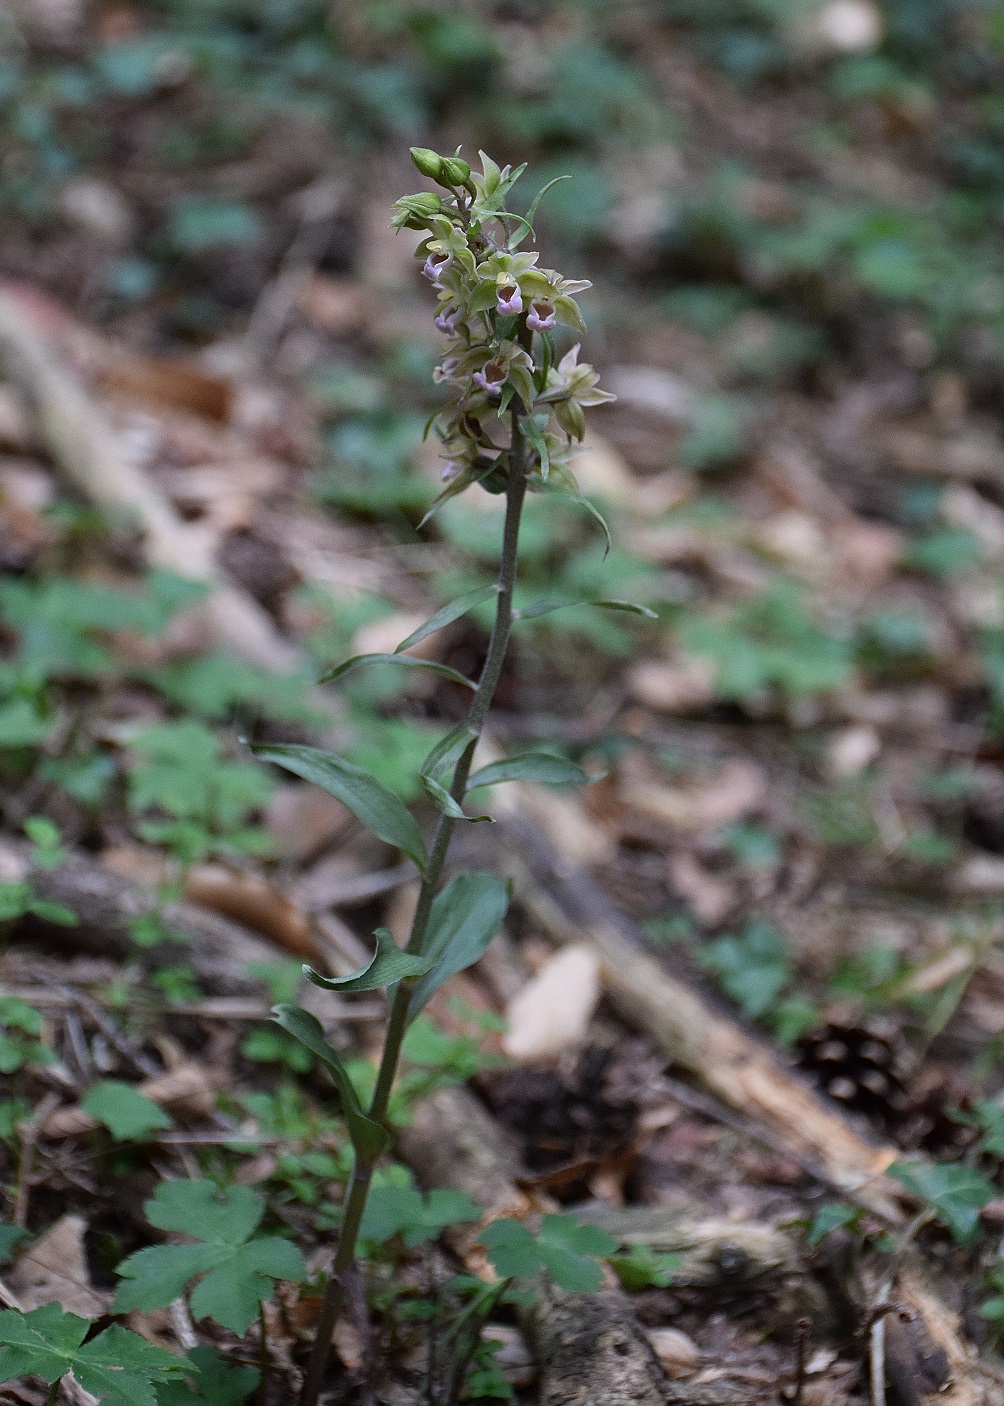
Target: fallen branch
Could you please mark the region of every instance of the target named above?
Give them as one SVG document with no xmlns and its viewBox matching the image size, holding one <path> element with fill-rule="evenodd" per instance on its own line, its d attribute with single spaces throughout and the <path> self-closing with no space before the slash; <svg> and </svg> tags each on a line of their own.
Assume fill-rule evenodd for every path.
<svg viewBox="0 0 1004 1406">
<path fill-rule="evenodd" d="M 76 491 L 114 519 L 130 517 L 143 534 L 143 549 L 148 563 L 210 586 L 207 599 L 199 605 L 218 643 L 247 661 L 273 672 L 294 672 L 302 663 L 298 648 L 279 633 L 272 619 L 257 601 L 225 579 L 213 561 L 208 538 L 183 520 L 142 471 L 124 455 L 120 441 L 99 406 L 34 327 L 29 302 L 9 289 L 0 289 L 0 358 L 33 412 L 38 436 L 60 474 Z"/>
</svg>

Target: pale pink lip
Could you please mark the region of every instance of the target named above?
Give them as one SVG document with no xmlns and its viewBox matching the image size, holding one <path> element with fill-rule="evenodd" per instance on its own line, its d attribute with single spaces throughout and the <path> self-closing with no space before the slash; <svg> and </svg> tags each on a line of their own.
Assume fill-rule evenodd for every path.
<svg viewBox="0 0 1004 1406">
<path fill-rule="evenodd" d="M 556 320 L 555 310 L 551 305 L 541 301 L 534 301 L 531 305 L 531 309 L 527 318 L 527 325 L 533 330 L 542 332 L 549 330 L 554 327 Z"/>
</svg>

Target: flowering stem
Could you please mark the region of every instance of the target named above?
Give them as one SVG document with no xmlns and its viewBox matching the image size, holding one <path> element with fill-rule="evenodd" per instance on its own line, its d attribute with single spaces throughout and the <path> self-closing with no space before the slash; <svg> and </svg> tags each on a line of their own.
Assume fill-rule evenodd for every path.
<svg viewBox="0 0 1004 1406">
<path fill-rule="evenodd" d="M 449 795 L 460 805 L 463 799 L 477 742 L 484 727 L 505 660 L 513 622 L 513 598 L 517 572 L 519 527 L 527 486 L 528 448 L 518 420 L 523 407 L 517 397 L 513 402 L 505 520 L 496 611 L 488 652 L 465 724 L 472 737 L 456 765 Z M 346 1281 L 356 1270 L 356 1243 L 377 1159 L 357 1156 L 346 1200 L 340 1238 L 323 1302 L 299 1406 L 316 1406 L 330 1352 L 332 1334 L 344 1298 Z M 412 983 L 400 982 L 395 990 L 377 1079 L 368 1116 L 378 1123 L 385 1123 L 404 1036 L 407 1029 Z M 433 901 L 437 894 L 456 820 L 441 812 L 423 879 L 406 950 L 421 954 Z"/>
</svg>

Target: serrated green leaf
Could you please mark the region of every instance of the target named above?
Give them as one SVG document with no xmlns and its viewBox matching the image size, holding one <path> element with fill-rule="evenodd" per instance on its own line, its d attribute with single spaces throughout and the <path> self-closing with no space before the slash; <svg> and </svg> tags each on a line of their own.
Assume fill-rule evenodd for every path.
<svg viewBox="0 0 1004 1406">
<path fill-rule="evenodd" d="M 153 1198 L 144 1204 L 144 1211 L 150 1223 L 160 1229 L 180 1231 L 213 1244 L 238 1245 L 247 1241 L 260 1224 L 265 1209 L 263 1199 L 246 1186 L 235 1185 L 222 1189 L 208 1179 L 179 1179 L 160 1183 Z"/>
<path fill-rule="evenodd" d="M 498 594 L 500 589 L 496 583 L 488 586 L 479 587 L 460 596 L 440 609 L 396 647 L 394 653 L 399 654 L 422 641 L 468 613 L 478 605 Z"/>
<path fill-rule="evenodd" d="M 116 1268 L 123 1279 L 116 1291 L 112 1306 L 114 1313 L 126 1313 L 134 1310 L 149 1311 L 164 1307 L 183 1295 L 188 1283 L 196 1276 L 210 1272 L 228 1257 L 233 1247 L 216 1244 L 197 1243 L 177 1246 L 165 1245 L 147 1247 L 133 1253 Z"/>
<path fill-rule="evenodd" d="M 230 1365 L 215 1348 L 201 1344 L 190 1351 L 186 1359 L 197 1374 L 193 1385 L 172 1380 L 158 1388 L 158 1406 L 192 1406 L 192 1403 L 207 1402 L 214 1406 L 242 1406 L 260 1381 L 260 1372 L 252 1366 Z"/>
<path fill-rule="evenodd" d="M 363 1113 L 356 1090 L 338 1054 L 326 1041 L 320 1023 L 311 1014 L 296 1006 L 283 1004 L 273 1008 L 273 1016 L 277 1023 L 305 1045 L 328 1069 L 338 1089 L 351 1140 L 358 1153 L 369 1158 L 376 1158 L 388 1147 L 390 1139 L 386 1129 Z"/>
<path fill-rule="evenodd" d="M 957 1241 L 964 1243 L 971 1239 L 979 1223 L 979 1211 L 996 1193 L 991 1183 L 975 1169 L 957 1163 L 901 1162 L 891 1164 L 888 1173 L 931 1208 Z"/>
<path fill-rule="evenodd" d="M 242 1336 L 257 1316 L 260 1303 L 272 1295 L 274 1279 L 301 1282 L 308 1277 L 300 1250 L 289 1241 L 278 1237 L 259 1237 L 235 1250 L 227 1262 L 205 1276 L 193 1292 L 190 1303 L 193 1318 L 200 1320 L 207 1317 Z"/>
<path fill-rule="evenodd" d="M 481 1210 L 465 1193 L 448 1190 L 434 1190 L 425 1196 L 413 1187 L 379 1186 L 371 1189 L 360 1231 L 360 1237 L 383 1243 L 400 1233 L 410 1248 L 437 1237 L 446 1226 L 480 1219 Z"/>
<path fill-rule="evenodd" d="M 512 1218 L 501 1218 L 488 1225 L 479 1235 L 478 1240 L 488 1251 L 488 1258 L 496 1272 L 502 1279 L 531 1277 L 542 1269 L 543 1263 L 535 1238 L 525 1226 Z"/>
<path fill-rule="evenodd" d="M 476 772 L 468 779 L 467 791 L 478 787 L 512 781 L 530 781 L 553 785 L 589 784 L 594 778 L 589 777 L 579 766 L 565 758 L 547 753 L 526 753 L 487 765 Z"/>
<path fill-rule="evenodd" d="M 423 871 L 428 861 L 425 845 L 415 820 L 398 797 L 367 771 L 319 749 L 299 744 L 273 745 L 259 744 L 251 747 L 256 754 L 317 785 L 340 800 L 377 838 L 400 849 Z"/>
<path fill-rule="evenodd" d="M 445 886 L 432 903 L 424 944 L 425 954 L 435 959 L 435 965 L 416 984 L 409 1009 L 409 1019 L 414 1019 L 432 996 L 450 977 L 470 966 L 482 956 L 501 924 L 507 910 L 509 895 L 508 886 L 495 875 L 484 870 L 458 876 Z"/>
<path fill-rule="evenodd" d="M 388 929 L 380 928 L 375 931 L 376 950 L 368 965 L 352 975 L 340 978 L 325 977 L 308 966 L 303 967 L 304 975 L 314 984 L 325 989 L 347 992 L 357 992 L 377 990 L 406 979 L 424 975 L 434 963 L 434 958 L 418 956 L 403 952 L 397 945 Z"/>
<path fill-rule="evenodd" d="M 83 1340 L 91 1325 L 89 1321 L 62 1311 L 58 1304 L 49 1304 L 25 1314 L 10 1310 L 0 1314 L 0 1381 L 36 1374 L 52 1385 L 72 1370 L 80 1385 L 112 1406 L 156 1406 L 153 1384 L 185 1370 L 184 1361 L 118 1325 L 112 1325 L 84 1345 Z"/>
<path fill-rule="evenodd" d="M 362 666 L 374 664 L 393 664 L 430 671 L 472 690 L 476 690 L 477 685 L 463 674 L 439 662 L 402 654 L 396 652 L 390 653 L 377 653 L 354 656 L 319 678 L 321 683 L 334 681 Z"/>
<path fill-rule="evenodd" d="M 132 1085 L 116 1080 L 104 1080 L 94 1085 L 81 1102 L 82 1109 L 106 1127 L 116 1141 L 142 1139 L 146 1133 L 173 1127 L 172 1119 L 155 1103 L 138 1092 Z"/>
</svg>

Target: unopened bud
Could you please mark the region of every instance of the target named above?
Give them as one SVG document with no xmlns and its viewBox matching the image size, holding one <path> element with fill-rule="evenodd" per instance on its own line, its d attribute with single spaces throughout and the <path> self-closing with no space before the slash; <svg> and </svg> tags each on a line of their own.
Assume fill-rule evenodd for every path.
<svg viewBox="0 0 1004 1406">
<path fill-rule="evenodd" d="M 448 157 L 441 160 L 441 175 L 433 178 L 439 180 L 442 184 L 453 187 L 466 185 L 470 178 L 470 165 L 460 157 Z"/>
<path fill-rule="evenodd" d="M 441 183 L 445 164 L 444 158 L 431 149 L 412 147 L 410 151 L 411 159 L 422 175 Z"/>
<path fill-rule="evenodd" d="M 397 229 L 404 227 L 419 230 L 426 228 L 431 217 L 442 212 L 442 202 L 440 197 L 431 192 L 421 192 L 402 198 L 395 203 L 392 224 Z"/>
</svg>

